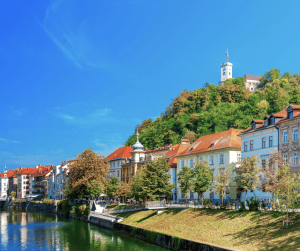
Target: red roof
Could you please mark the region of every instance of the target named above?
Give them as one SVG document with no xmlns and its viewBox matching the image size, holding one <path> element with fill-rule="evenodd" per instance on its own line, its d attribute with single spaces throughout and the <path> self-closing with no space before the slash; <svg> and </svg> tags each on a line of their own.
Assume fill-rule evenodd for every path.
<svg viewBox="0 0 300 251">
<path fill-rule="evenodd" d="M 107 156 L 107 158 L 112 160 L 115 159 L 130 157 L 131 157 L 131 156 L 130 152 L 134 150 L 133 149 L 131 146 L 124 146 L 126 147 L 121 147 L 114 151 L 114 152 Z"/>
<path fill-rule="evenodd" d="M 166 158 L 170 158 L 168 163 L 170 167 L 177 167 L 177 158 L 174 156 L 176 155 L 184 150 L 188 147 L 190 146 L 188 145 L 186 145 L 178 144 L 174 146 L 172 150 L 168 151 L 165 155 Z"/>
<path fill-rule="evenodd" d="M 229 147 L 235 147 L 240 148 L 241 146 L 241 138 L 237 136 L 239 134 L 245 130 L 234 129 L 230 129 L 230 130 L 225 131 L 208 135 L 200 137 L 192 144 L 187 148 L 178 154 L 177 153 L 176 157 L 180 156 L 187 155 L 214 150 L 221 149 Z"/>
</svg>

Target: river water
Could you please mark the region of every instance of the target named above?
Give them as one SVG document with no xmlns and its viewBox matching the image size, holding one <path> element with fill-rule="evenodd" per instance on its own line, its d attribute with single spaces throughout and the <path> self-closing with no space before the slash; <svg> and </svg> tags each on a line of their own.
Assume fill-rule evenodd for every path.
<svg viewBox="0 0 300 251">
<path fill-rule="evenodd" d="M 138 251 L 142 250 L 153 251 L 162 251 L 167 249 L 157 246 L 148 243 L 128 236 L 118 232 L 102 228 L 88 223 L 61 217 L 55 214 L 43 212 L 27 212 L 8 210 L 0 211 L 0 250 L 9 250 L 7 251 L 20 250 L 24 251 L 31 250 L 54 250 L 85 251 L 94 250 L 115 251 L 119 250 Z"/>
</svg>

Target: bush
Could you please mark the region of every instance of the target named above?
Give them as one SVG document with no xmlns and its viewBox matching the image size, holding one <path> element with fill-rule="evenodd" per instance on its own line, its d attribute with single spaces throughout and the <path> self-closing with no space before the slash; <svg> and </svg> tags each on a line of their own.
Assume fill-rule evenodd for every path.
<svg viewBox="0 0 300 251">
<path fill-rule="evenodd" d="M 49 205 L 53 204 L 53 199 L 45 198 L 43 201 L 43 203 Z"/>
<path fill-rule="evenodd" d="M 91 211 L 89 204 L 88 206 L 84 205 L 75 205 L 77 206 L 72 206 L 72 208 L 70 212 L 74 217 L 76 214 L 76 217 L 81 218 L 82 216 L 84 217 L 88 217 L 90 213 L 90 209 Z"/>
<path fill-rule="evenodd" d="M 241 206 L 238 211 L 241 212 L 245 211 L 246 210 L 245 206 L 245 202 L 243 201 L 244 202 L 240 202 Z M 248 201 L 247 200 L 247 202 L 248 202 Z"/>
<path fill-rule="evenodd" d="M 261 201 L 259 201 L 255 198 L 251 197 L 250 202 L 250 204 L 248 200 L 247 199 L 247 203 L 249 206 L 249 211 L 257 211 L 259 210 L 260 202 Z"/>
<path fill-rule="evenodd" d="M 217 202 L 215 202 L 215 206 L 219 206 L 219 203 Z"/>
<path fill-rule="evenodd" d="M 203 201 L 203 207 L 204 205 L 207 209 L 207 207 L 211 208 L 212 204 L 212 201 L 210 199 L 204 198 Z"/>
<path fill-rule="evenodd" d="M 229 204 L 229 202 L 228 201 L 224 201 L 223 204 L 220 205 L 221 210 L 222 209 L 226 209 Z"/>
</svg>

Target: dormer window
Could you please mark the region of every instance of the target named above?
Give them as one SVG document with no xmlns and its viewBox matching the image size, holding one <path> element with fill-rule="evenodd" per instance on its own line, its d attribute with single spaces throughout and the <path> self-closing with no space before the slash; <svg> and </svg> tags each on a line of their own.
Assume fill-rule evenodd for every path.
<svg viewBox="0 0 300 251">
<path fill-rule="evenodd" d="M 270 120 L 266 117 L 264 120 L 264 126 L 268 126 L 268 120 Z"/>
<path fill-rule="evenodd" d="M 256 125 L 254 121 L 252 124 L 252 129 L 251 127 L 252 130 L 256 128 Z"/>
<path fill-rule="evenodd" d="M 293 116 L 293 111 L 289 111 L 288 114 L 288 119 L 292 118 Z"/>
</svg>

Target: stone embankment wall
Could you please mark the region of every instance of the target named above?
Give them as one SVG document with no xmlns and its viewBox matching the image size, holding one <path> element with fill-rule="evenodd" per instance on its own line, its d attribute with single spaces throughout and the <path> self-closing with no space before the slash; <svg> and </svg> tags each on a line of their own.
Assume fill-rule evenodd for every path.
<svg viewBox="0 0 300 251">
<path fill-rule="evenodd" d="M 176 237 L 147 230 L 116 222 L 110 221 L 100 217 L 95 216 L 83 217 L 79 218 L 69 213 L 69 217 L 88 222 L 106 228 L 124 233 L 151 243 L 175 250 L 203 251 L 237 251 L 237 250 L 219 246 L 207 243 L 202 243 Z M 41 203 L 27 203 L 27 210 L 39 210 L 46 211 L 54 213 L 65 216 L 63 212 L 59 210 L 57 206 L 53 205 L 49 205 Z"/>
</svg>

